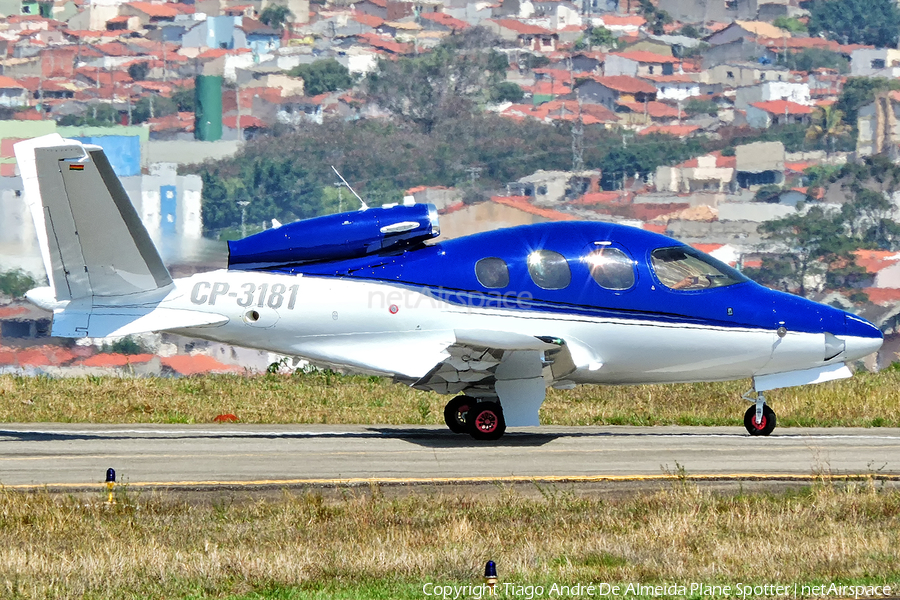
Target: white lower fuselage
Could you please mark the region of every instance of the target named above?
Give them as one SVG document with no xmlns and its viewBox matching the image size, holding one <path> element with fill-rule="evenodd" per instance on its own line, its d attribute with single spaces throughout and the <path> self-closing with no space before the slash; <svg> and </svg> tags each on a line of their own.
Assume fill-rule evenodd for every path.
<svg viewBox="0 0 900 600">
<path fill-rule="evenodd" d="M 565 338 L 577 370 L 565 378 L 572 383 L 632 384 L 730 380 L 817 367 L 861 357 L 875 344 L 870 338 L 848 339 L 845 353 L 826 362 L 824 334 L 789 332 L 782 338 L 770 330 L 685 324 L 636 319 L 612 319 L 557 312 L 467 307 L 451 304 L 416 289 L 399 284 L 331 277 L 300 276 L 247 271 L 218 270 L 182 279 L 159 306 L 215 313 L 229 318 L 226 324 L 177 330 L 186 335 L 305 358 L 316 364 L 340 367 L 356 372 L 392 375 L 411 381 L 422 376 L 445 355 L 442 350 L 453 340 L 453 330 L 494 330 Z"/>
</svg>

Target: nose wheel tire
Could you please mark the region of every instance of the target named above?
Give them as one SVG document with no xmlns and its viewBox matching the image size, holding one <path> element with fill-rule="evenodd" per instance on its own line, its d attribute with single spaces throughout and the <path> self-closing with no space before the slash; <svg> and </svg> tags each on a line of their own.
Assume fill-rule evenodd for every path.
<svg viewBox="0 0 900 600">
<path fill-rule="evenodd" d="M 750 406 L 744 416 L 744 423 L 745 427 L 751 436 L 767 436 L 772 433 L 776 426 L 776 416 L 773 410 L 767 404 L 763 408 L 762 422 L 756 423 L 756 406 Z"/>
<path fill-rule="evenodd" d="M 469 434 L 476 440 L 496 440 L 503 436 L 506 428 L 506 424 L 500 404 L 495 402 L 480 402 L 472 407 L 466 415 L 465 419 Z"/>
<path fill-rule="evenodd" d="M 476 405 L 476 399 L 463 395 L 461 395 L 448 402 L 444 410 L 444 416 L 445 422 L 450 430 L 455 433 L 468 433 L 466 421 L 466 416 L 470 408 Z"/>
</svg>

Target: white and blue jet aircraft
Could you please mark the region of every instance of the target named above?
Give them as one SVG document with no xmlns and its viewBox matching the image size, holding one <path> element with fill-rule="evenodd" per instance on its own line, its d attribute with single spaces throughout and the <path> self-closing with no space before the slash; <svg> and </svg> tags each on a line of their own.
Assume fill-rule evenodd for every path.
<svg viewBox="0 0 900 600">
<path fill-rule="evenodd" d="M 446 404 L 445 419 L 450 430 L 482 440 L 498 439 L 508 426 L 534 426 L 548 386 L 565 390 L 580 384 L 641 384 L 753 379 L 744 424 L 751 435 L 769 435 L 777 422 L 762 393 L 770 389 L 815 383 L 852 376 L 846 364 L 880 349 L 883 334 L 870 323 L 850 313 L 762 287 L 729 266 L 676 240 L 638 229 L 601 222 L 547 223 L 494 231 L 438 243 L 428 243 L 439 235 L 436 211 L 431 204 L 375 208 L 298 221 L 229 243 L 229 267 L 173 281 L 101 148 L 52 135 L 17 143 L 15 149 L 51 286 L 30 290 L 28 300 L 53 313 L 52 335 L 71 338 L 117 336 L 156 331 L 166 331 L 305 358 L 315 364 L 353 372 L 383 375 L 415 388 L 456 396 Z"/>
</svg>

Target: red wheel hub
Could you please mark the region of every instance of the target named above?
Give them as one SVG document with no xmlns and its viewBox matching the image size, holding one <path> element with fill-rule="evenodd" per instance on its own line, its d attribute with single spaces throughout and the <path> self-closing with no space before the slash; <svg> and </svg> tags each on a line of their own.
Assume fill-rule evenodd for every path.
<svg viewBox="0 0 900 600">
<path fill-rule="evenodd" d="M 758 430 L 764 430 L 766 425 L 767 420 L 765 415 L 762 415 L 761 419 L 758 423 L 755 415 L 751 420 L 753 427 Z"/>
<path fill-rule="evenodd" d="M 499 422 L 496 414 L 489 410 L 487 410 L 477 415 L 475 424 L 478 430 L 485 433 L 491 433 L 497 429 Z"/>
</svg>

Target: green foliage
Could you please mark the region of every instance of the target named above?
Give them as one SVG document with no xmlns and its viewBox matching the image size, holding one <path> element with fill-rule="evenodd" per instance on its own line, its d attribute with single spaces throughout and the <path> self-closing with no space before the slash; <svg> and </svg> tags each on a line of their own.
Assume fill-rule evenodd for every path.
<svg viewBox="0 0 900 600">
<path fill-rule="evenodd" d="M 835 165 L 814 165 L 804 170 L 804 174 L 807 178 L 807 186 L 823 186 L 829 183 L 834 183 L 839 178 L 842 167 Z"/>
<path fill-rule="evenodd" d="M 544 68 L 550 64 L 550 59 L 542 55 L 524 54 L 520 59 L 520 64 L 527 69 L 531 70 L 539 68 Z"/>
<path fill-rule="evenodd" d="M 600 48 L 613 49 L 618 48 L 619 42 L 612 32 L 604 27 L 592 27 L 586 34 L 576 42 L 576 50 L 582 50 L 586 49 L 590 50 L 596 47 Z"/>
<path fill-rule="evenodd" d="M 783 29 L 791 33 L 803 33 L 807 32 L 807 26 L 796 17 L 789 17 L 784 16 L 776 18 L 772 24 L 781 29 Z"/>
<path fill-rule="evenodd" d="M 81 115 L 65 115 L 59 119 L 58 124 L 62 126 L 98 126 L 105 127 L 118 125 L 120 122 L 120 117 L 119 113 L 111 104 L 101 103 L 94 103 L 87 108 L 85 114 Z"/>
<path fill-rule="evenodd" d="M 270 4 L 259 14 L 259 21 L 280 33 L 284 30 L 285 25 L 289 23 L 294 14 L 284 5 Z"/>
<path fill-rule="evenodd" d="M 893 48 L 897 46 L 900 29 L 900 9 L 894 0 L 816 0 L 812 5 L 809 23 L 809 32 L 814 35 L 825 33 L 832 39 L 845 44 L 862 44 L 885 48 Z"/>
<path fill-rule="evenodd" d="M 900 89 L 900 81 L 881 78 L 851 77 L 846 80 L 835 107 L 844 113 L 844 118 L 855 130 L 859 108 L 873 102 L 876 94 L 880 92 Z"/>
<path fill-rule="evenodd" d="M 414 125 L 424 132 L 431 132 L 439 121 L 474 113 L 478 106 L 488 101 L 488 89 L 504 80 L 508 62 L 506 57 L 491 48 L 494 36 L 482 28 L 473 28 L 462 35 L 450 36 L 427 54 L 394 60 L 380 60 L 377 70 L 366 77 L 366 90 L 369 99 L 390 112 L 400 120 Z"/>
<path fill-rule="evenodd" d="M 346 89 L 352 86 L 353 81 L 348 69 L 333 58 L 328 58 L 308 64 L 299 65 L 290 70 L 287 74 L 293 77 L 301 77 L 304 81 L 304 88 L 306 96 L 315 96 L 323 93 Z"/>
<path fill-rule="evenodd" d="M 666 135 L 648 135 L 628 142 L 627 146 L 623 143 L 613 146 L 596 166 L 602 170 L 601 183 L 604 190 L 620 189 L 624 178 L 629 178 L 635 175 L 645 178 L 659 166 L 665 164 L 676 164 L 703 152 L 700 142 L 694 139 L 686 140 Z"/>
<path fill-rule="evenodd" d="M 797 52 L 788 52 L 784 58 L 784 63 L 793 70 L 808 72 L 812 72 L 819 69 L 833 69 L 843 74 L 849 72 L 849 60 L 839 53 L 820 48 L 807 48 Z"/>
<path fill-rule="evenodd" d="M 138 62 L 129 66 L 127 71 L 132 80 L 137 81 L 145 81 L 150 70 L 147 62 Z"/>
<path fill-rule="evenodd" d="M 704 37 L 702 33 L 695 25 L 691 24 L 687 24 L 682 27 L 678 33 L 680 35 L 697 39 Z"/>
<path fill-rule="evenodd" d="M 761 283 L 805 295 L 809 292 L 806 284 L 811 276 L 824 276 L 825 289 L 851 289 L 861 287 L 867 277 L 865 271 L 856 264 L 853 251 L 861 248 L 891 250 L 900 249 L 900 225 L 896 220 L 896 209 L 888 197 L 900 189 L 900 167 L 884 157 L 868 157 L 864 162 L 842 166 L 839 171 L 822 169 L 818 172 L 819 182 L 844 180 L 843 187 L 852 194 L 851 200 L 843 204 L 839 210 L 830 210 L 814 205 L 807 213 L 798 212 L 785 218 L 763 223 L 759 229 L 769 240 L 784 247 L 784 251 L 764 258 L 762 268 L 749 275 Z"/>
<path fill-rule="evenodd" d="M 822 106 L 816 108 L 813 113 L 812 122 L 806 133 L 806 139 L 811 141 L 820 140 L 824 140 L 828 149 L 832 151 L 835 145 L 835 140 L 847 136 L 853 129 L 843 121 L 844 114 L 840 110 L 833 106 Z M 852 143 L 852 140 L 846 140 L 847 142 Z"/>
<path fill-rule="evenodd" d="M 516 103 L 521 101 L 524 96 L 524 92 L 520 86 L 514 83 L 504 81 L 493 86 L 490 91 L 490 100 L 495 103 L 504 102 L 512 102 Z"/>
<path fill-rule="evenodd" d="M 152 118 L 167 116 L 176 113 L 178 109 L 177 103 L 173 99 L 154 94 L 150 94 L 139 99 L 132 109 L 132 119 L 133 123 L 142 123 L 147 121 Z"/>
<path fill-rule="evenodd" d="M 171 98 L 176 104 L 178 112 L 195 112 L 195 90 L 192 88 L 177 88 L 172 94 Z"/>
<path fill-rule="evenodd" d="M 762 185 L 757 191 L 755 195 L 754 200 L 758 202 L 773 203 L 778 203 L 783 190 L 781 186 L 777 185 Z"/>
<path fill-rule="evenodd" d="M 652 4 L 650 0 L 639 0 L 640 10 L 641 15 L 646 19 L 648 27 L 654 35 L 664 35 L 664 26 L 673 22 L 672 18 L 666 11 L 659 9 Z"/>
<path fill-rule="evenodd" d="M 715 102 L 708 100 L 704 100 L 696 98 L 692 98 L 684 105 L 684 110 L 687 115 L 692 116 L 702 114 L 706 114 L 710 116 L 716 116 L 718 113 L 718 106 Z"/>
<path fill-rule="evenodd" d="M 16 298 L 23 298 L 26 292 L 36 287 L 37 283 L 32 277 L 20 269 L 13 270 L 0 273 L 0 293 Z"/>
<path fill-rule="evenodd" d="M 144 350 L 141 345 L 130 336 L 126 336 L 110 344 L 103 344 L 100 350 L 103 353 L 111 353 L 129 355 L 136 355 L 144 353 Z"/>
</svg>

